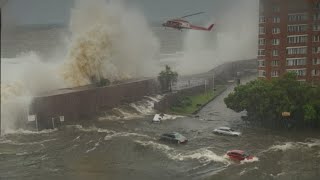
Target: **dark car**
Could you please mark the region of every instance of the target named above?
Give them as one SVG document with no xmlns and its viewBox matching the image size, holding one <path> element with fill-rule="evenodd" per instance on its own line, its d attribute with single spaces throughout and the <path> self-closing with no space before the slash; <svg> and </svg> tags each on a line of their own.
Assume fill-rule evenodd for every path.
<svg viewBox="0 0 320 180">
<path fill-rule="evenodd" d="M 174 133 L 166 133 L 161 135 L 160 140 L 165 141 L 176 143 L 180 144 L 187 143 L 188 139 L 187 141 L 187 138 L 176 132 L 172 132 Z"/>
</svg>

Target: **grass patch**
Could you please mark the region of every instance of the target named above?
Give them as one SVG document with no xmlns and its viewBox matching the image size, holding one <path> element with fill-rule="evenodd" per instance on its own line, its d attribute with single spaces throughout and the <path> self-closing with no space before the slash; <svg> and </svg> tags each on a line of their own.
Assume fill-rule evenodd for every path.
<svg viewBox="0 0 320 180">
<path fill-rule="evenodd" d="M 189 115 L 195 112 L 201 108 L 206 104 L 222 93 L 226 88 L 227 87 L 223 85 L 220 85 L 216 86 L 216 91 L 208 91 L 205 93 L 197 94 L 193 96 L 182 96 L 178 97 L 178 102 L 171 107 L 170 110 L 171 113 L 187 115 Z"/>
</svg>

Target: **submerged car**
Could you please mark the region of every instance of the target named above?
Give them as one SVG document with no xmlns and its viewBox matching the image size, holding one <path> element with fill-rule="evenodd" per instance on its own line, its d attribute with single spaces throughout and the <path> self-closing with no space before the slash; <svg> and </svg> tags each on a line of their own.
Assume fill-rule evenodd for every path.
<svg viewBox="0 0 320 180">
<path fill-rule="evenodd" d="M 188 142 L 187 138 L 180 134 L 176 132 L 171 132 L 173 133 L 166 133 L 161 135 L 160 140 L 169 142 L 181 144 L 186 143 Z"/>
<path fill-rule="evenodd" d="M 240 136 L 241 134 L 241 133 L 234 130 L 228 127 L 220 127 L 218 128 L 213 130 L 214 133 L 216 134 L 220 134 L 234 136 Z"/>
<path fill-rule="evenodd" d="M 164 115 L 162 114 L 155 114 L 155 115 L 152 121 L 154 123 L 160 123 Z"/>
<path fill-rule="evenodd" d="M 251 155 L 249 155 L 242 150 L 232 150 L 227 152 L 227 156 L 231 159 L 236 161 L 249 160 L 253 159 L 255 157 Z"/>
</svg>

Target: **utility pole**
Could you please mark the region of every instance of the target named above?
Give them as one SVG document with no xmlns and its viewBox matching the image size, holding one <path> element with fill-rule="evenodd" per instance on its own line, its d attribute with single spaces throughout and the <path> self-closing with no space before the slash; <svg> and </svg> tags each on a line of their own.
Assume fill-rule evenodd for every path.
<svg viewBox="0 0 320 180">
<path fill-rule="evenodd" d="M 215 79 L 214 75 L 214 71 L 212 77 L 213 78 L 212 81 L 212 88 L 214 92 L 215 90 L 215 81 L 214 77 Z"/>
</svg>

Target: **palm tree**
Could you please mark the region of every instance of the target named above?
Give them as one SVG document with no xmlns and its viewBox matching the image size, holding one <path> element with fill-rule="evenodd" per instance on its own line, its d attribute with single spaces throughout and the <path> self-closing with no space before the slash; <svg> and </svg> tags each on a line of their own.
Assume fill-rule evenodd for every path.
<svg viewBox="0 0 320 180">
<path fill-rule="evenodd" d="M 172 84 L 176 82 L 177 82 L 178 74 L 178 73 L 171 70 L 170 66 L 166 65 L 164 70 L 159 73 L 158 79 L 159 81 L 163 92 L 170 91 L 171 93 L 172 89 Z"/>
</svg>

